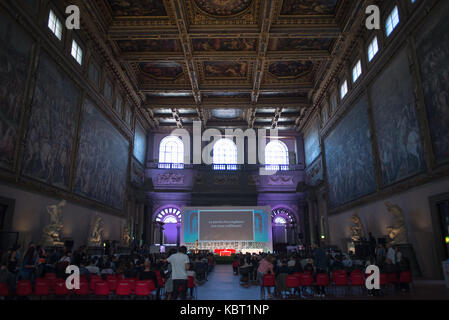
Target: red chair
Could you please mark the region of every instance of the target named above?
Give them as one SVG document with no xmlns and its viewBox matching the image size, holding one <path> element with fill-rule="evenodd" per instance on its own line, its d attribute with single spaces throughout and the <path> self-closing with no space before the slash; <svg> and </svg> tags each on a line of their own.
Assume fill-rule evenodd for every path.
<svg viewBox="0 0 449 320">
<path fill-rule="evenodd" d="M 314 287 L 313 286 L 314 280 L 312 274 L 305 272 L 299 278 L 300 293 L 301 297 L 304 297 L 304 293 L 306 290 L 306 289 Z"/>
<path fill-rule="evenodd" d="M 45 279 L 47 280 L 49 286 L 53 291 L 54 289 L 55 282 L 57 278 L 57 277 L 55 273 L 45 273 L 44 278 Z"/>
<path fill-rule="evenodd" d="M 115 275 L 107 275 L 106 278 L 107 282 L 109 280 L 117 280 L 117 276 Z"/>
<path fill-rule="evenodd" d="M 84 282 L 88 282 L 88 276 L 86 275 L 80 275 L 80 283 L 81 281 Z"/>
<path fill-rule="evenodd" d="M 294 275 L 293 276 L 297 277 L 298 279 L 305 273 L 300 272 L 296 272 L 292 274 Z"/>
<path fill-rule="evenodd" d="M 193 296 L 196 300 L 197 298 L 197 290 L 195 284 L 194 278 L 193 276 L 189 276 L 188 279 L 187 288 L 191 290 L 192 290 L 193 294 Z"/>
<path fill-rule="evenodd" d="M 110 292 L 115 292 L 117 287 L 118 281 L 118 280 L 114 278 L 114 279 L 112 278 L 110 279 L 107 280 L 107 281 Z"/>
<path fill-rule="evenodd" d="M 399 282 L 402 283 L 408 283 L 408 284 L 412 283 L 412 275 L 410 271 L 405 271 L 407 272 L 402 272 L 400 273 Z"/>
<path fill-rule="evenodd" d="M 96 296 L 100 296 L 102 297 L 109 296 L 110 291 L 109 287 L 108 282 L 104 281 L 99 281 L 95 283 L 95 287 L 94 294 Z"/>
<path fill-rule="evenodd" d="M 291 275 L 287 275 L 286 280 L 286 286 L 289 290 L 289 294 L 291 294 L 291 289 L 293 289 L 293 294 L 295 294 L 299 288 L 300 284 L 300 280 L 299 276 Z"/>
<path fill-rule="evenodd" d="M 8 287 L 5 283 L 1 283 L 0 281 L 0 297 L 8 297 L 9 295 L 9 291 Z"/>
<path fill-rule="evenodd" d="M 149 297 L 149 296 L 151 293 L 151 289 L 150 285 L 148 281 L 137 281 L 135 284 L 135 295 L 143 297 L 141 296 Z"/>
<path fill-rule="evenodd" d="M 117 287 L 116 292 L 117 296 L 122 296 L 120 297 L 126 296 L 130 296 L 132 292 L 131 286 L 128 280 L 120 280 L 117 285 Z"/>
<path fill-rule="evenodd" d="M 55 282 L 54 290 L 54 294 L 57 296 L 67 296 L 70 294 L 70 290 L 68 289 L 64 280 L 62 279 L 57 279 Z"/>
<path fill-rule="evenodd" d="M 266 274 L 263 276 L 262 283 L 262 288 L 266 288 L 275 287 L 275 276 L 271 274 Z M 265 292 L 263 291 L 262 291 L 263 293 Z"/>
<path fill-rule="evenodd" d="M 31 281 L 27 280 L 19 280 L 17 284 L 16 291 L 16 295 L 22 297 L 28 296 L 32 295 L 32 288 Z"/>
<path fill-rule="evenodd" d="M 380 284 L 380 286 L 384 286 L 388 285 L 388 278 L 387 274 L 381 273 L 379 278 Z"/>
<path fill-rule="evenodd" d="M 130 284 L 132 292 L 133 291 L 135 291 L 136 283 L 136 279 L 134 278 L 127 278 L 129 279 L 124 279 Z"/>
<path fill-rule="evenodd" d="M 396 285 L 400 284 L 399 283 L 399 278 L 397 274 L 397 273 L 393 272 L 395 273 L 387 273 L 387 278 L 388 284 L 391 286 L 387 286 L 387 291 L 389 292 L 393 292 L 395 289 Z"/>
<path fill-rule="evenodd" d="M 337 289 L 343 287 L 343 297 L 346 293 L 346 291 L 348 284 L 348 277 L 346 273 L 340 273 L 342 272 L 335 274 L 334 283 L 334 284 Z M 338 296 L 338 291 L 337 294 Z"/>
<path fill-rule="evenodd" d="M 34 294 L 41 297 L 50 295 L 50 287 L 47 280 L 46 279 L 38 278 L 35 283 Z"/>
<path fill-rule="evenodd" d="M 104 280 L 101 279 L 101 277 L 95 276 L 97 277 L 93 276 L 95 277 L 91 277 L 90 282 L 90 290 L 93 291 L 95 290 L 96 283 Z"/>
<path fill-rule="evenodd" d="M 75 295 L 80 296 L 89 296 L 90 294 L 89 285 L 87 281 L 80 281 L 80 288 L 78 289 L 74 289 L 74 291 Z"/>
<path fill-rule="evenodd" d="M 363 289 L 365 286 L 365 279 L 363 275 L 363 273 L 353 271 L 350 276 L 350 280 L 351 288 L 356 288 L 360 289 L 361 294 L 363 294 Z"/>
<path fill-rule="evenodd" d="M 316 286 L 325 286 L 323 287 L 329 286 L 330 282 L 328 274 L 324 273 L 319 273 L 321 274 L 317 274 L 316 281 Z"/>
</svg>

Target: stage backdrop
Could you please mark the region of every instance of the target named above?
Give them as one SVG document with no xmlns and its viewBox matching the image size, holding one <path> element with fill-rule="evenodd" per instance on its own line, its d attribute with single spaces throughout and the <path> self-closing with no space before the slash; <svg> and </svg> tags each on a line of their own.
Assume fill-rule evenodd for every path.
<svg viewBox="0 0 449 320">
<path fill-rule="evenodd" d="M 255 248 L 264 249 L 264 251 L 272 251 L 272 238 L 270 212 L 270 207 L 187 207 L 182 209 L 182 229 L 181 238 L 184 244 L 191 246 L 195 244 L 197 240 L 204 248 L 204 244 L 209 245 L 211 249 L 224 247 L 246 249 Z"/>
</svg>

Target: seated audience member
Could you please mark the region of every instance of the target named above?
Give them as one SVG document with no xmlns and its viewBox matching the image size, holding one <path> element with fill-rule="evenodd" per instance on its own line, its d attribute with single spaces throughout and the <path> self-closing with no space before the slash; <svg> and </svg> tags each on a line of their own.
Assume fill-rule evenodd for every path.
<svg viewBox="0 0 449 320">
<path fill-rule="evenodd" d="M 281 297 L 283 292 L 287 291 L 286 280 L 286 278 L 289 272 L 289 269 L 287 264 L 287 260 L 283 259 L 282 261 L 281 259 L 281 264 L 276 274 L 276 295 Z"/>
<path fill-rule="evenodd" d="M 124 277 L 127 278 L 136 278 L 138 275 L 138 270 L 133 262 L 134 261 L 129 261 L 124 273 Z"/>
<path fill-rule="evenodd" d="M 89 264 L 86 268 L 89 272 L 90 274 L 94 274 L 99 275 L 100 271 L 100 270 L 97 265 L 97 257 L 96 259 L 95 257 L 91 259 Z"/>
<path fill-rule="evenodd" d="M 8 269 L 8 259 L 6 258 L 5 260 L 1 262 L 0 269 L 0 283 L 5 283 L 8 287 L 9 293 L 14 292 L 15 286 L 15 276 Z"/>
<path fill-rule="evenodd" d="M 240 280 L 244 285 L 248 285 L 249 281 L 251 276 L 252 270 L 251 258 L 248 256 L 244 257 L 243 256 L 240 260 L 239 267 L 239 273 L 241 276 Z"/>
<path fill-rule="evenodd" d="M 160 289 L 156 274 L 155 272 L 151 270 L 151 263 L 149 259 L 146 259 L 144 263 L 144 267 L 142 271 L 139 274 L 139 280 L 152 280 L 157 290 L 156 293 L 156 299 L 160 300 Z"/>
<path fill-rule="evenodd" d="M 103 266 L 100 273 L 101 275 L 105 275 L 104 277 L 104 279 L 106 275 L 113 275 L 114 273 L 114 272 L 111 267 L 110 262 L 106 262 Z"/>
<path fill-rule="evenodd" d="M 86 266 L 87 263 L 86 260 L 82 259 L 81 261 L 80 259 L 79 265 L 80 275 L 86 275 L 88 278 L 89 280 L 90 274 L 90 273 Z"/>
</svg>

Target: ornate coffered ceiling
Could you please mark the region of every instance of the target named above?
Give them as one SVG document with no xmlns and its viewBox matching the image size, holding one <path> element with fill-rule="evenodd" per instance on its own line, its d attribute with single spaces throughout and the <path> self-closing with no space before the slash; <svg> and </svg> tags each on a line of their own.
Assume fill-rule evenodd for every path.
<svg viewBox="0 0 449 320">
<path fill-rule="evenodd" d="M 106 23 L 107 35 L 118 60 L 144 99 L 143 107 L 160 126 L 187 126 L 194 120 L 201 120 L 204 124 L 294 129 L 300 121 L 305 109 L 310 106 L 310 98 L 316 84 L 342 35 L 341 31 L 354 5 L 354 1 L 346 0 L 95 0 L 93 5 L 100 9 L 101 15 L 98 19 Z"/>
</svg>

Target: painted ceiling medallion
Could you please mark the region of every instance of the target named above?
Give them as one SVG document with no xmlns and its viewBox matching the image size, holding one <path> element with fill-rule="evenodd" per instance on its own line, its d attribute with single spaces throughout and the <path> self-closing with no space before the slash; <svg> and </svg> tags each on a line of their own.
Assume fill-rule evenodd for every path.
<svg viewBox="0 0 449 320">
<path fill-rule="evenodd" d="M 224 17 L 228 17 L 239 14 L 243 12 L 248 9 L 251 4 L 253 0 L 194 0 L 195 4 L 197 5 L 199 9 L 211 15 L 215 16 Z"/>
</svg>

